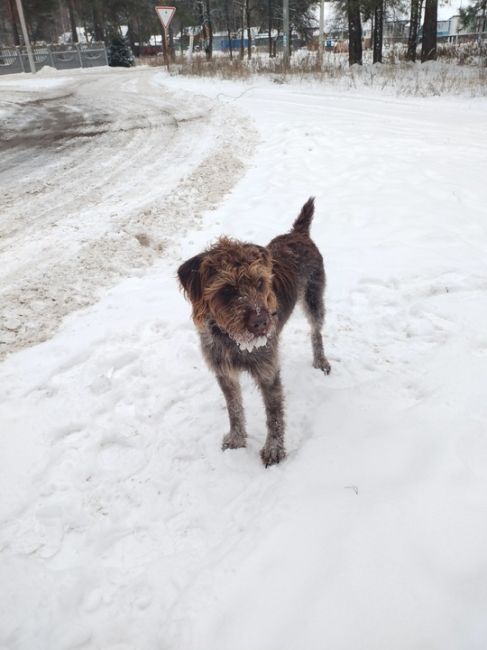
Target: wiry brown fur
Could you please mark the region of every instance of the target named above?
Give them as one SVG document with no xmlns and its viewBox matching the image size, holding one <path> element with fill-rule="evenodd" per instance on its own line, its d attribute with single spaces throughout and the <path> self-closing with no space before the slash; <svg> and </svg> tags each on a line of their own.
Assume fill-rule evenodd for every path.
<svg viewBox="0 0 487 650">
<path fill-rule="evenodd" d="M 312 330 L 313 365 L 328 374 L 330 366 L 324 354 L 321 332 L 325 314 L 323 297 L 325 286 L 325 276 L 322 256 L 309 236 L 309 229 L 314 211 L 314 199 L 310 198 L 303 207 L 290 233 L 276 237 L 265 248 L 260 246 L 222 237 L 210 248 L 182 264 L 178 270 L 180 282 L 193 307 L 193 319 L 199 331 L 204 355 L 209 365 L 215 373 L 226 400 L 230 419 L 230 432 L 224 437 L 223 448 L 245 447 L 246 439 L 245 421 L 238 378 L 239 371 L 245 370 L 251 373 L 261 389 L 266 410 L 268 434 L 261 456 L 265 466 L 280 462 L 285 456 L 283 395 L 280 379 L 278 352 L 278 336 L 298 300 L 301 299 Z"/>
</svg>

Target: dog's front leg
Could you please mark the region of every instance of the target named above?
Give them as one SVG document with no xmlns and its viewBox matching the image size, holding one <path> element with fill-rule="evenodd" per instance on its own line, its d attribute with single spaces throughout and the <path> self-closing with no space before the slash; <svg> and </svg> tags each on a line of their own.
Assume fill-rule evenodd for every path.
<svg viewBox="0 0 487 650">
<path fill-rule="evenodd" d="M 246 435 L 245 420 L 241 394 L 240 384 L 237 376 L 221 375 L 217 375 L 217 379 L 220 386 L 225 397 L 230 423 L 230 432 L 223 437 L 222 450 L 241 448 L 246 446 Z"/>
<path fill-rule="evenodd" d="M 265 444 L 261 451 L 261 457 L 263 462 L 266 467 L 278 463 L 286 457 L 286 453 L 284 443 L 284 417 L 283 394 L 279 371 L 270 379 L 264 378 L 257 376 L 257 381 L 262 393 L 264 401 L 267 419 L 267 436 Z"/>
</svg>

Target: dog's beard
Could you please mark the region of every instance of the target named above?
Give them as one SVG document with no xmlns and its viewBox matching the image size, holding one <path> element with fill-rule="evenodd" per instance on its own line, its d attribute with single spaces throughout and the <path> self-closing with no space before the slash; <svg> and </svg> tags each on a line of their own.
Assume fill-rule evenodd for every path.
<svg viewBox="0 0 487 650">
<path fill-rule="evenodd" d="M 267 344 L 269 339 L 269 335 L 264 335 L 256 337 L 257 336 L 251 335 L 254 337 L 248 341 L 244 340 L 239 340 L 235 339 L 235 341 L 239 347 L 243 351 L 252 352 L 254 349 L 262 347 Z"/>
<path fill-rule="evenodd" d="M 265 334 L 258 335 L 251 332 L 243 325 L 240 318 L 236 318 L 231 322 L 222 322 L 215 318 L 210 321 L 216 325 L 222 333 L 226 334 L 239 348 L 241 351 L 250 352 L 256 349 L 261 348 L 266 346 L 277 330 L 277 324 L 274 312 L 271 316 L 271 321 L 268 329 Z"/>
<path fill-rule="evenodd" d="M 235 342 L 242 351 L 252 352 L 254 350 L 265 346 L 274 333 L 275 329 L 272 325 L 266 334 L 262 335 L 256 335 L 246 330 L 237 334 L 229 333 L 230 338 Z"/>
</svg>

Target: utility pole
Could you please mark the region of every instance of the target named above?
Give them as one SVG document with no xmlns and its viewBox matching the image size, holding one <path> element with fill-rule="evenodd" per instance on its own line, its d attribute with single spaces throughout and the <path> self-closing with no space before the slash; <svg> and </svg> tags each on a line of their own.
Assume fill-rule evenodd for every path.
<svg viewBox="0 0 487 650">
<path fill-rule="evenodd" d="M 36 73 L 36 68 L 34 59 L 29 38 L 22 5 L 21 0 L 16 0 L 16 3 L 20 21 L 23 35 L 24 41 L 27 51 L 30 67 L 32 73 Z"/>
<path fill-rule="evenodd" d="M 284 67 L 288 69 L 290 59 L 289 54 L 290 50 L 289 45 L 289 0 L 283 0 L 283 59 Z"/>
</svg>

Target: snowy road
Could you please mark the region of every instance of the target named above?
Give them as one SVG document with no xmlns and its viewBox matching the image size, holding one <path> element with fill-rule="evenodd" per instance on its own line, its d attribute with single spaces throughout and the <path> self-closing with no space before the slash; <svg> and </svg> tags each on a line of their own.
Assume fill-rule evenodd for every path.
<svg viewBox="0 0 487 650">
<path fill-rule="evenodd" d="M 202 210 L 216 204 L 232 186 L 240 174 L 252 139 L 252 130 L 233 113 L 205 98 L 163 89 L 155 80 L 158 74 L 149 68 L 134 75 L 126 71 L 76 71 L 68 76 L 42 77 L 27 83 L 16 78 L 2 81 L 0 103 L 2 122 L 0 128 L 0 266 L 1 272 L 0 359 L 8 352 L 49 338 L 67 312 L 94 302 L 97 290 L 148 265 L 161 254 L 173 232 L 195 225 Z"/>
<path fill-rule="evenodd" d="M 241 125 L 250 117 L 261 135 L 250 166 L 216 209 L 178 235 L 174 226 L 162 260 L 102 293 L 96 304 L 68 316 L 51 340 L 11 355 L 0 366 L 0 647 L 10 650 L 300 650 L 483 650 L 487 643 L 487 406 L 484 389 L 487 372 L 487 228 L 484 185 L 487 160 L 487 101 L 446 97 L 419 99 L 315 85 L 199 81 L 137 71 L 122 74 L 127 84 L 153 85 L 156 96 L 200 96 Z M 328 276 L 326 344 L 333 371 L 327 378 L 312 368 L 308 326 L 302 313 L 295 313 L 284 331 L 282 341 L 283 384 L 287 398 L 287 461 L 264 471 L 258 456 L 266 428 L 260 395 L 247 378 L 243 384 L 249 434 L 248 449 L 221 453 L 220 441 L 227 428 L 226 412 L 217 384 L 203 363 L 187 305 L 174 282 L 177 264 L 223 232 L 263 244 L 289 227 L 301 204 L 311 193 L 317 196 L 312 235 L 324 253 Z M 147 195 L 132 185 L 126 201 L 143 202 Z M 129 165 L 116 182 L 121 191 L 135 171 Z M 24 248 L 11 265 L 30 262 Z M 212 186 L 225 180 L 223 172 L 212 177 Z"/>
</svg>

